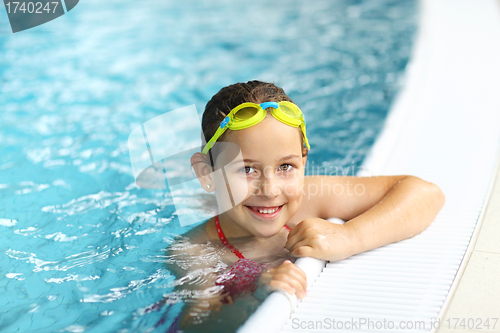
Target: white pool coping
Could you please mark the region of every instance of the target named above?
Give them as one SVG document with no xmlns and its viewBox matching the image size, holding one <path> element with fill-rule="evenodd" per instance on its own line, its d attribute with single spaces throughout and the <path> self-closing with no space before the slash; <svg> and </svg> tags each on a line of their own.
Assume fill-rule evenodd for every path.
<svg viewBox="0 0 500 333">
<path fill-rule="evenodd" d="M 296 328 L 291 317 L 300 321 L 320 321 L 327 315 L 331 318 L 370 318 L 424 318 L 431 319 L 444 318 L 458 285 L 474 247 L 487 200 L 490 196 L 499 149 L 500 133 L 500 10 L 497 0 L 420 0 L 421 13 L 418 37 L 407 71 L 405 86 L 391 109 L 383 130 L 363 166 L 374 175 L 412 174 L 439 185 L 447 197 L 445 206 L 431 226 L 421 234 L 411 239 L 355 256 L 338 263 L 329 263 L 317 279 L 308 280 L 311 286 L 307 297 L 295 307 L 296 299 L 272 294 L 238 332 L 276 332 L 280 330 L 290 332 L 316 331 Z M 391 264 L 399 251 L 417 251 L 410 254 L 428 251 L 433 257 L 413 258 L 407 262 L 423 263 L 433 266 L 426 271 L 422 267 L 421 274 L 424 279 L 431 277 L 438 279 L 428 284 L 428 288 L 421 289 L 422 282 L 417 280 L 410 288 L 406 283 L 409 279 L 391 275 L 394 289 L 403 295 L 393 305 L 385 303 L 377 304 L 376 297 L 366 301 L 372 293 L 391 290 L 382 282 L 372 282 L 371 274 L 363 274 L 358 266 L 381 262 L 385 265 Z M 405 302 L 405 292 L 411 292 L 422 298 L 421 302 L 398 307 L 399 302 Z M 354 293 L 359 286 L 364 290 L 359 297 L 345 298 L 337 297 L 339 290 Z M 343 274 L 356 277 L 358 286 L 342 279 Z M 402 265 L 396 264 L 386 269 L 396 271 Z M 495 247 L 499 254 L 496 272 L 500 266 L 500 247 Z M 301 259 L 300 264 L 309 265 L 309 259 Z M 435 330 L 430 326 L 419 331 L 428 332 Z M 420 272 L 419 264 L 415 264 L 413 268 Z M 360 275 L 348 275 L 355 271 Z"/>
</svg>

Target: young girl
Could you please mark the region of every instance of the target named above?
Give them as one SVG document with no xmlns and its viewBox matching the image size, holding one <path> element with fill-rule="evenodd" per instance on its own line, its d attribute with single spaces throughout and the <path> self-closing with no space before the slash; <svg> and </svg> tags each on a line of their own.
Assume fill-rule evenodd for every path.
<svg viewBox="0 0 500 333">
<path fill-rule="evenodd" d="M 293 262 L 296 257 L 312 257 L 332 261 L 341 260 L 358 253 L 412 237 L 427 228 L 443 205 L 445 197 L 438 186 L 412 176 L 347 177 L 343 176 L 305 176 L 304 172 L 309 148 L 303 114 L 282 89 L 270 83 L 252 81 L 245 83 L 238 83 L 223 88 L 207 103 L 202 122 L 203 134 L 207 143 L 202 152 L 193 154 L 191 161 L 202 187 L 208 192 L 215 192 L 219 201 L 232 196 L 234 206 L 193 229 L 171 247 L 169 253 L 171 260 L 184 263 L 170 268 L 180 276 L 187 276 L 195 287 L 191 295 L 195 300 L 177 326 L 193 327 L 214 315 L 243 295 L 259 296 L 262 288 L 270 290 L 280 289 L 303 298 L 306 294 L 306 276 Z M 222 146 L 217 148 L 217 143 L 227 143 L 240 148 L 242 160 L 235 162 L 236 170 L 227 164 L 232 158 L 223 158 L 227 150 Z M 326 221 L 332 216 L 347 221 L 343 226 Z M 224 177 L 217 176 L 214 170 L 225 169 Z M 244 187 L 243 196 L 235 192 Z M 218 201 L 219 209 L 225 205 Z"/>
</svg>

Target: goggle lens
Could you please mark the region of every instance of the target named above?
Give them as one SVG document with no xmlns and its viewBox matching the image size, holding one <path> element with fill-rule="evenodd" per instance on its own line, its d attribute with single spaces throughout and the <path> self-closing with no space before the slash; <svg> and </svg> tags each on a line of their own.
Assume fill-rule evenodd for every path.
<svg viewBox="0 0 500 333">
<path fill-rule="evenodd" d="M 301 114 L 298 108 L 291 106 L 288 105 L 283 103 L 283 104 L 280 105 L 280 108 L 284 114 L 285 113 L 288 116 L 297 119 L 301 119 Z"/>
<path fill-rule="evenodd" d="M 236 112 L 233 117 L 235 121 L 240 121 L 249 119 L 256 115 L 258 111 L 258 108 L 254 107 L 244 107 Z"/>
</svg>

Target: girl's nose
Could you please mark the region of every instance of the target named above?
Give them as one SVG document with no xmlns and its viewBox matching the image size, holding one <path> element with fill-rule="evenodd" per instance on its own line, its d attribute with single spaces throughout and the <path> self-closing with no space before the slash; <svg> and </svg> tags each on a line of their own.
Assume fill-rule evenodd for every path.
<svg viewBox="0 0 500 333">
<path fill-rule="evenodd" d="M 273 198 L 280 195 L 282 191 L 280 182 L 279 181 L 275 176 L 276 175 L 263 175 L 259 181 L 259 186 L 257 195 L 269 198 Z"/>
</svg>

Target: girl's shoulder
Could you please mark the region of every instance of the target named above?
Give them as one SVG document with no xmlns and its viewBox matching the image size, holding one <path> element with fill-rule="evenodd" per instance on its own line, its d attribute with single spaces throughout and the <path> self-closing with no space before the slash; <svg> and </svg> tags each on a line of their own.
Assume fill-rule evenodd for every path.
<svg viewBox="0 0 500 333">
<path fill-rule="evenodd" d="M 165 258 L 165 264 L 172 273 L 178 277 L 183 276 L 189 271 L 200 269 L 215 265 L 220 259 L 220 249 L 207 231 L 207 221 L 193 228 L 184 234 L 176 236 L 167 247 L 164 254 Z M 199 260 L 202 256 L 203 260 Z"/>
<path fill-rule="evenodd" d="M 371 176 L 367 177 L 357 176 L 338 176 L 317 175 L 313 176 L 306 176 L 304 180 L 304 188 L 303 193 L 304 197 L 303 204 L 314 217 L 324 218 L 335 217 L 344 220 L 349 220 L 368 210 L 382 199 L 395 184 L 410 176 L 405 175 L 383 176 Z"/>
<path fill-rule="evenodd" d="M 216 234 L 210 227 L 210 223 L 213 223 L 213 218 L 212 218 L 194 227 L 188 231 L 178 236 L 173 240 L 172 244 L 181 243 L 188 243 L 193 245 L 197 245 L 203 244 L 212 243 L 218 239 Z"/>
<path fill-rule="evenodd" d="M 346 200 L 351 201 L 360 199 L 350 195 L 354 190 L 353 184 L 350 184 L 358 177 L 346 176 L 313 175 L 304 177 L 304 181 L 302 202 L 300 207 L 296 214 L 292 217 L 290 228 L 307 218 L 321 218 L 325 219 L 333 217 L 341 217 L 342 206 L 346 204 Z M 345 195 L 349 192 L 347 196 Z"/>
</svg>

